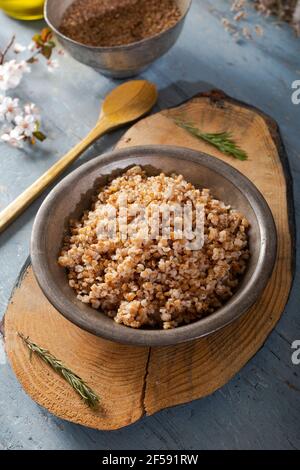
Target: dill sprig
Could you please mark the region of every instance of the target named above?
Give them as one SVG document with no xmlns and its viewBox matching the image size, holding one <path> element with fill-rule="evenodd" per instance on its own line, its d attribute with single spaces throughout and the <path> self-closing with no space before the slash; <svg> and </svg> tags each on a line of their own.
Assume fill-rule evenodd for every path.
<svg viewBox="0 0 300 470">
<path fill-rule="evenodd" d="M 46 363 L 66 380 L 72 387 L 81 397 L 90 408 L 96 409 L 99 404 L 99 398 L 95 392 L 76 374 L 68 368 L 58 359 L 47 350 L 39 346 L 30 340 L 29 337 L 25 337 L 22 333 L 18 332 L 18 336 L 22 339 L 30 351 L 30 354 L 35 353 Z"/>
<path fill-rule="evenodd" d="M 234 140 L 230 132 L 210 133 L 206 133 L 202 132 L 196 127 L 192 123 L 188 123 L 175 119 L 175 123 L 180 127 L 186 130 L 191 134 L 200 139 L 204 140 L 218 149 L 223 153 L 231 156 L 237 159 L 242 160 L 246 160 L 248 157 L 247 153 L 242 149 L 239 146 Z"/>
</svg>

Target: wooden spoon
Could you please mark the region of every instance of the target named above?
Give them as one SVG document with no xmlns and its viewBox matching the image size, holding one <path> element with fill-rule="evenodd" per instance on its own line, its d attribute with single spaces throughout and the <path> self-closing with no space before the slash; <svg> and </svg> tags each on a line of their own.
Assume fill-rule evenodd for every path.
<svg viewBox="0 0 300 470">
<path fill-rule="evenodd" d="M 51 183 L 70 165 L 96 140 L 104 134 L 139 118 L 149 112 L 154 105 L 157 99 L 157 91 L 155 86 L 149 82 L 144 80 L 133 80 L 120 85 L 107 95 L 103 103 L 99 118 L 95 126 L 87 136 L 58 161 L 0 213 L 0 233 L 38 197 L 47 186 Z"/>
</svg>

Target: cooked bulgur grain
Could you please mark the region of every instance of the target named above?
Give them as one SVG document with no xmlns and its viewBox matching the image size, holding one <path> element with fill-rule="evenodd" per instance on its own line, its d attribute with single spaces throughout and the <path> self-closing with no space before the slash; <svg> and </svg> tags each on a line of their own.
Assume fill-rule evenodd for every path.
<svg viewBox="0 0 300 470">
<path fill-rule="evenodd" d="M 197 189 L 180 175 L 167 176 L 163 174 L 149 177 L 140 167 L 134 167 L 100 190 L 96 201 L 90 211 L 85 212 L 81 220 L 70 221 L 70 235 L 66 237 L 58 263 L 67 269 L 69 284 L 76 292 L 78 299 L 105 313 L 119 323 L 136 328 L 147 326 L 161 327 L 165 329 L 172 328 L 194 321 L 213 312 L 232 296 L 246 267 L 249 256 L 247 234 L 249 223 L 243 215 L 211 196 L 208 189 Z M 127 197 L 128 205 L 139 204 L 144 207 L 162 203 L 183 205 L 190 201 L 194 205 L 203 204 L 205 213 L 204 244 L 200 250 L 187 250 L 184 239 L 176 239 L 172 230 L 169 241 L 160 237 L 150 240 L 138 235 L 139 228 L 137 225 L 135 238 L 121 239 L 99 239 L 96 228 L 101 220 L 103 224 L 103 214 L 100 209 L 103 204 L 109 204 L 115 207 L 118 213 L 120 197 Z"/>
</svg>

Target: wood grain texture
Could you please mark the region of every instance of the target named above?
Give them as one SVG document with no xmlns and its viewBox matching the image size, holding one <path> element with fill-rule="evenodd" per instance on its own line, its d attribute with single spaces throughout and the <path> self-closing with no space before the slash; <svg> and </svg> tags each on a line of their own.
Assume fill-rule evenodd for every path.
<svg viewBox="0 0 300 470">
<path fill-rule="evenodd" d="M 44 296 L 37 284 L 31 268 L 29 266 L 24 273 L 20 285 L 16 288 L 5 318 L 5 336 L 6 350 L 12 366 L 19 380 L 26 391 L 33 399 L 56 415 L 64 419 L 90 427 L 102 429 L 115 429 L 129 424 L 140 418 L 144 412 L 143 403 L 144 377 L 148 356 L 147 348 L 130 347 L 106 341 L 82 330 L 69 322 L 54 309 Z M 33 354 L 30 361 L 29 351 L 17 335 L 18 331 L 28 335 L 33 341 L 49 350 L 89 384 L 101 398 L 101 405 L 98 412 L 91 410 L 62 378 Z"/>
<path fill-rule="evenodd" d="M 60 316 L 42 294 L 29 267 L 20 285 L 16 288 L 5 317 L 6 350 L 14 370 L 26 391 L 39 403 L 58 416 L 88 426 L 100 429 L 115 429 L 134 422 L 145 413 L 150 415 L 161 409 L 196 399 L 212 393 L 227 382 L 258 350 L 281 316 L 288 297 L 292 280 L 292 212 L 287 203 L 287 188 L 284 170 L 281 161 L 284 156 L 277 129 L 273 122 L 254 109 L 232 100 L 218 91 L 199 96 L 179 107 L 156 114 L 137 123 L 124 136 L 117 146 L 122 147 L 143 144 L 168 144 L 185 146 L 204 151 L 230 163 L 250 178 L 262 192 L 270 205 L 278 231 L 278 251 L 276 265 L 271 279 L 261 298 L 244 316 L 224 329 L 206 338 L 174 347 L 156 348 L 135 348 L 111 343 L 95 337 L 79 329 Z M 87 408 L 68 385 L 37 358 L 29 359 L 28 351 L 16 335 L 16 331 L 21 331 L 42 346 L 47 348 L 87 381 L 102 397 L 102 409 L 97 414 Z M 193 122 L 207 132 L 230 130 L 249 155 L 249 161 L 241 162 L 222 155 L 212 147 L 194 138 L 174 123 L 173 117 L 180 117 Z"/>
</svg>

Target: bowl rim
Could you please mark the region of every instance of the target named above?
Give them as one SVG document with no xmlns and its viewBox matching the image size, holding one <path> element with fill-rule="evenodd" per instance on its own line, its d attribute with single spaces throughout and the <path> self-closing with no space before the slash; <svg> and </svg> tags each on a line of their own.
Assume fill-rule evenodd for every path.
<svg viewBox="0 0 300 470">
<path fill-rule="evenodd" d="M 192 0 L 186 0 L 189 2 L 186 10 L 174 25 L 163 31 L 147 38 L 127 44 L 123 45 L 113 46 L 97 46 L 87 45 L 74 40 L 60 32 L 56 25 L 55 27 L 49 18 L 48 13 L 48 5 L 52 0 L 45 0 L 44 7 L 44 19 L 49 27 L 54 31 L 57 36 L 75 45 L 75 46 L 79 46 L 95 52 L 114 52 L 134 49 L 136 47 L 142 45 L 151 40 L 159 38 L 170 32 L 177 27 L 180 23 L 184 21 L 190 9 L 192 4 Z"/>
<path fill-rule="evenodd" d="M 43 292 L 53 306 L 66 318 L 81 328 L 91 333 L 109 340 L 124 344 L 147 346 L 159 346 L 172 345 L 196 339 L 213 333 L 231 323 L 247 311 L 256 301 L 266 286 L 272 273 L 275 262 L 277 250 L 277 235 L 275 223 L 270 209 L 262 194 L 250 180 L 235 168 L 217 158 L 201 152 L 183 147 L 154 145 L 147 146 L 135 146 L 124 149 L 110 151 L 96 157 L 73 171 L 61 180 L 47 196 L 41 206 L 34 221 L 31 238 L 31 260 L 35 276 Z M 52 204 L 63 194 L 67 194 L 66 190 L 77 178 L 109 163 L 145 155 L 159 158 L 163 155 L 174 158 L 201 164 L 229 179 L 232 184 L 245 194 L 257 218 L 262 242 L 256 267 L 248 283 L 232 296 L 230 300 L 210 315 L 189 324 L 168 330 L 156 329 L 135 329 L 121 325 L 113 331 L 108 327 L 101 325 L 101 315 L 99 311 L 99 323 L 91 325 L 89 321 L 83 317 L 82 313 L 76 314 L 76 306 L 61 296 L 54 295 L 55 283 L 45 267 L 46 254 L 43 246 L 44 220 L 50 215 Z"/>
</svg>

